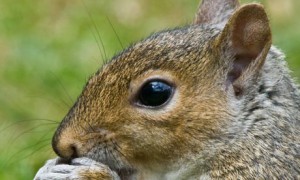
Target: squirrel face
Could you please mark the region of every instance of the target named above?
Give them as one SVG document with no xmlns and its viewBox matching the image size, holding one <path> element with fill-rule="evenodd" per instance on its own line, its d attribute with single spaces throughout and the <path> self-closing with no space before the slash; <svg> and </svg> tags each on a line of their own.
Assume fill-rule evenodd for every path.
<svg viewBox="0 0 300 180">
<path fill-rule="evenodd" d="M 216 72 L 212 70 L 214 64 L 210 63 L 212 58 L 207 52 L 211 42 L 218 30 L 210 29 L 205 30 L 194 28 L 192 34 L 178 30 L 156 34 L 145 40 L 133 46 L 114 58 L 111 62 L 107 64 L 89 80 L 77 102 L 66 117 L 58 130 L 54 141 L 57 153 L 63 157 L 70 158 L 74 156 L 84 156 L 88 154 L 94 158 L 98 158 L 108 164 L 116 160 L 126 163 L 135 164 L 160 164 L 172 160 L 176 157 L 180 158 L 183 152 L 191 151 L 193 146 L 197 145 L 194 150 L 198 150 L 200 144 L 205 142 L 209 137 L 217 135 L 229 111 L 225 108 L 226 97 L 223 91 L 223 86 L 214 80 Z M 151 105 L 145 103 L 141 96 L 150 96 L 153 92 L 143 95 L 143 88 L 153 88 L 152 83 L 161 82 L 170 89 L 163 103 Z M 104 157 L 93 157 L 98 155 L 93 152 L 110 152 L 109 159 L 101 159 Z M 200 37 L 197 42 L 190 40 L 196 36 Z M 113 161 L 113 156 L 117 157 Z M 198 136 L 193 137 L 194 133 Z M 194 127 L 202 127 L 200 129 Z"/>
<path fill-rule="evenodd" d="M 256 4 L 247 5 L 239 8 L 237 1 L 230 1 L 230 4 L 218 3 L 212 4 L 204 0 L 193 25 L 173 30 L 159 32 L 130 47 L 115 57 L 107 64 L 102 67 L 87 83 L 82 93 L 59 127 L 53 139 L 53 147 L 56 153 L 63 158 L 68 159 L 85 156 L 108 165 L 112 170 L 133 169 L 139 171 L 146 169 L 156 171 L 166 171 L 175 167 L 175 162 L 185 159 L 193 159 L 194 155 L 202 152 L 209 151 L 210 143 L 228 134 L 228 130 L 233 126 L 233 120 L 237 113 L 235 107 L 251 90 L 253 84 L 247 83 L 255 81 L 270 47 L 271 43 L 270 31 L 267 17 L 262 7 Z M 215 14 L 222 11 L 224 16 L 216 18 Z"/>
</svg>

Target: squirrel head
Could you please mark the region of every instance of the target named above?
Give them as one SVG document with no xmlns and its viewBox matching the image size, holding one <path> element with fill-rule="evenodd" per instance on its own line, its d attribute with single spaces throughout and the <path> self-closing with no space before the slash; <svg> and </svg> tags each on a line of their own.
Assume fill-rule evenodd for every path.
<svg viewBox="0 0 300 180">
<path fill-rule="evenodd" d="M 210 147 L 210 143 L 227 134 L 238 111 L 236 105 L 255 88 L 255 84 L 260 73 L 271 44 L 271 34 L 268 19 L 263 7 L 258 4 L 250 4 L 242 6 L 235 0 L 203 0 L 193 24 L 189 26 L 156 33 L 128 48 L 115 57 L 90 78 L 78 100 L 60 124 L 53 138 L 53 148 L 58 155 L 66 159 L 85 156 L 106 164 L 115 170 L 132 168 L 141 171 L 146 169 L 156 171 L 163 171 L 174 166 L 178 160 L 189 159 Z"/>
</svg>

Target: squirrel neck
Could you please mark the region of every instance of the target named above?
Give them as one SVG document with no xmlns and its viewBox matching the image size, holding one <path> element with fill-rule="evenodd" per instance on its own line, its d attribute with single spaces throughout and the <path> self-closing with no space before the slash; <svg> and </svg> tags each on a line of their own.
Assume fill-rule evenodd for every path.
<svg viewBox="0 0 300 180">
<path fill-rule="evenodd" d="M 232 166 L 233 169 L 245 169 L 254 177 L 255 170 L 246 165 L 252 163 L 260 164 L 265 170 L 272 169 L 280 169 L 289 172 L 288 168 L 284 169 L 281 167 L 287 167 L 291 164 L 297 164 L 293 157 L 288 161 L 284 161 L 285 165 L 281 166 L 277 164 L 269 163 L 270 159 L 266 162 L 265 157 L 275 156 L 279 153 L 296 155 L 300 148 L 290 142 L 299 142 L 300 133 L 299 125 L 300 109 L 300 93 L 294 81 L 289 74 L 284 55 L 279 50 L 272 46 L 269 52 L 262 71 L 257 83 L 257 87 L 253 88 L 253 92 L 246 96 L 238 106 L 236 118 L 232 120 L 224 136 L 212 143 L 214 147 L 209 147 L 205 155 L 205 162 L 200 166 L 207 170 L 202 173 L 208 172 L 213 175 L 216 171 L 215 178 L 222 177 L 226 172 L 220 169 L 223 165 Z M 279 149 L 277 147 L 290 147 L 290 149 Z M 213 151 L 210 149 L 216 149 Z"/>
<path fill-rule="evenodd" d="M 291 128 L 291 125 L 299 123 L 300 111 L 300 93 L 289 73 L 283 53 L 274 47 L 272 47 L 268 55 L 262 72 L 258 80 L 257 85 L 252 92 L 242 99 L 239 105 L 235 105 L 236 114 L 227 127 L 220 137 L 217 137 L 206 144 L 207 145 L 202 151 L 197 158 L 193 157 L 190 164 L 175 172 L 180 172 L 181 179 L 187 179 L 191 178 L 191 174 L 199 174 L 204 178 L 215 174 L 214 178 L 220 178 L 228 172 L 221 167 L 230 166 L 234 169 L 245 168 L 251 170 L 249 167 L 243 166 L 253 162 L 245 162 L 250 159 L 256 159 L 257 163 L 263 164 L 268 162 L 264 161 L 264 157 L 268 157 L 267 153 L 276 152 L 278 148 L 278 144 L 283 145 L 293 141 L 298 141 L 300 134 L 300 130 L 295 130 L 296 126 Z M 265 168 L 273 168 L 269 164 L 265 164 Z M 295 145 L 294 149 L 296 153 L 298 148 Z M 174 175 L 173 172 L 168 175 Z M 281 152 L 284 153 L 292 153 L 290 152 Z M 286 164 L 287 168 L 290 165 Z"/>
<path fill-rule="evenodd" d="M 290 75 L 286 63 L 283 53 L 274 47 L 272 47 L 268 55 L 264 65 L 263 70 L 257 84 L 257 88 L 255 88 L 254 92 L 245 98 L 242 103 L 239 110 L 238 121 L 243 121 L 240 123 L 245 123 L 244 126 L 246 131 L 251 129 L 251 126 L 260 124 L 262 125 L 265 123 L 277 125 L 275 124 L 279 122 L 296 121 L 300 114 L 300 94 L 298 89 Z M 270 125 L 269 128 L 273 128 Z M 267 127 L 263 127 L 264 130 Z M 294 117 L 290 116 L 294 115 Z M 249 127 L 250 129 L 246 129 Z M 290 124 L 291 122 L 287 123 Z"/>
</svg>

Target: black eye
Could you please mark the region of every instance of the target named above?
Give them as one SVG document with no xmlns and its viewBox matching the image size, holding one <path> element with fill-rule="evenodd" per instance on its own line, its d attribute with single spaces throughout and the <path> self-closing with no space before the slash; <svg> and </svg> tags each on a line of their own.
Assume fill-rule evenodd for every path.
<svg viewBox="0 0 300 180">
<path fill-rule="evenodd" d="M 156 107 L 162 105 L 168 101 L 172 94 L 173 88 L 172 86 L 165 82 L 160 80 L 153 80 L 148 82 L 141 88 L 141 89 L 138 96 L 139 103 L 142 105 L 152 107 Z"/>
</svg>

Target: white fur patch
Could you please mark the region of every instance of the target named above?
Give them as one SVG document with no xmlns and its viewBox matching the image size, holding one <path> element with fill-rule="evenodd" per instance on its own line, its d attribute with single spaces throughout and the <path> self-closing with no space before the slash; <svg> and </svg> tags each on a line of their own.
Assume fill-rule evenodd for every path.
<svg viewBox="0 0 300 180">
<path fill-rule="evenodd" d="M 58 164 L 59 160 L 59 158 L 55 158 L 55 159 L 48 160 L 45 165 L 41 168 L 39 170 L 34 178 L 34 180 L 63 180 L 67 179 L 72 180 L 78 180 L 81 178 L 80 173 L 86 171 L 92 171 L 93 173 L 98 172 L 103 172 L 101 171 L 109 172 L 111 176 L 114 180 L 120 180 L 120 179 L 116 173 L 112 171 L 105 165 L 92 160 L 87 158 L 77 158 L 72 160 L 70 164 Z"/>
</svg>

